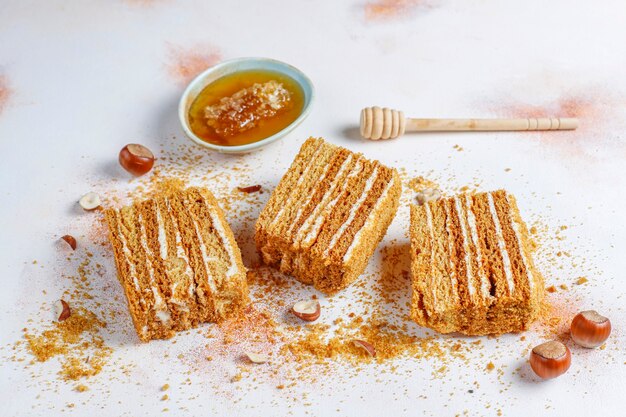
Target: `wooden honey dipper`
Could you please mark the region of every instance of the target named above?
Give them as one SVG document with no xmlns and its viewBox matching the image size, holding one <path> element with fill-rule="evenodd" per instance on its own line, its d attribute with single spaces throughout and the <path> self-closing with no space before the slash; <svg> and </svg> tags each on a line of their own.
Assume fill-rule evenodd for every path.
<svg viewBox="0 0 626 417">
<path fill-rule="evenodd" d="M 578 118 L 529 118 L 507 119 L 427 119 L 405 118 L 404 112 L 387 108 L 373 107 L 363 108 L 360 117 L 360 133 L 365 138 L 373 140 L 396 138 L 407 132 L 450 131 L 526 131 L 549 130 L 575 130 L 578 126 Z"/>
</svg>

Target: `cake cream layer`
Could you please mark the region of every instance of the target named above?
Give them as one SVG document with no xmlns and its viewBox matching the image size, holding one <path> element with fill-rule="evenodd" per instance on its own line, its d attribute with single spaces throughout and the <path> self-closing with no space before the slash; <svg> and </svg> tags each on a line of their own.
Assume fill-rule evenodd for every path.
<svg viewBox="0 0 626 417">
<path fill-rule="evenodd" d="M 312 137 L 304 143 L 300 151 L 274 191 L 256 224 L 255 240 L 263 261 L 327 293 L 336 292 L 356 279 L 363 271 L 370 257 L 386 231 L 396 212 L 401 191 L 401 185 L 397 172 L 374 161 L 368 160 L 361 155 Z"/>
<path fill-rule="evenodd" d="M 107 209 L 105 213 L 109 228 L 110 240 L 113 246 L 119 280 L 124 288 L 132 318 L 139 337 L 142 341 L 171 337 L 177 331 L 184 330 L 203 322 L 218 321 L 246 304 L 248 295 L 245 270 L 234 237 L 214 196 L 207 190 L 199 188 L 190 188 L 186 190 L 163 195 L 119 209 Z"/>
<path fill-rule="evenodd" d="M 421 206 L 414 204 L 411 208 L 412 303 L 412 318 L 420 324 L 444 333 L 459 332 L 472 335 L 497 334 L 524 330 L 537 318 L 544 296 L 543 278 L 533 264 L 527 228 L 522 220 L 514 197 L 503 190 L 485 193 L 464 194 L 429 202 Z"/>
</svg>

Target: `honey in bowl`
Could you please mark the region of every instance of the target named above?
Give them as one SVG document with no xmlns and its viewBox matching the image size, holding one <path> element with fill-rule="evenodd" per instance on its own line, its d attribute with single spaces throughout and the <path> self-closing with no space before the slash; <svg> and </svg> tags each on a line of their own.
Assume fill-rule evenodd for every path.
<svg viewBox="0 0 626 417">
<path fill-rule="evenodd" d="M 253 143 L 271 136 L 287 127 L 299 117 L 304 107 L 304 93 L 296 81 L 281 73 L 264 70 L 248 70 L 225 75 L 205 87 L 193 102 L 189 110 L 189 125 L 194 134 L 206 142 L 222 146 L 237 146 Z"/>
</svg>

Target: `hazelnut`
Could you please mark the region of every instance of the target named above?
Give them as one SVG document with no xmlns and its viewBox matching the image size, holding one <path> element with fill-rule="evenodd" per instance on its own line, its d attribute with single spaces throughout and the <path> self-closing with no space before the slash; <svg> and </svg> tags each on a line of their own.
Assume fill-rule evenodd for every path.
<svg viewBox="0 0 626 417">
<path fill-rule="evenodd" d="M 79 203 L 82 208 L 87 211 L 91 211 L 101 206 L 101 202 L 99 196 L 99 195 L 93 192 L 89 192 L 80 198 Z"/>
<path fill-rule="evenodd" d="M 571 336 L 574 342 L 580 346 L 587 348 L 595 348 L 603 344 L 608 338 L 611 332 L 611 325 L 610 320 L 593 310 L 583 311 L 577 314 L 572 321 L 570 331 Z"/>
<path fill-rule="evenodd" d="M 359 348 L 364 350 L 370 357 L 376 357 L 376 351 L 373 345 L 365 341 L 357 339 L 356 339 L 351 342 L 355 345 L 355 346 Z"/>
<path fill-rule="evenodd" d="M 441 197 L 441 191 L 435 188 L 426 188 L 416 193 L 416 198 L 419 205 L 427 204 L 427 202 L 436 200 Z"/>
<path fill-rule="evenodd" d="M 269 362 L 270 358 L 266 355 L 261 353 L 246 352 L 245 354 L 252 363 L 258 364 L 262 364 L 268 362 Z"/>
<path fill-rule="evenodd" d="M 72 250 L 75 250 L 77 246 L 77 244 L 76 240 L 73 236 L 69 235 L 65 235 L 60 238 L 64 241 L 70 246 Z"/>
<path fill-rule="evenodd" d="M 152 152 L 145 146 L 138 144 L 129 144 L 122 148 L 119 154 L 119 163 L 128 172 L 135 176 L 140 176 L 149 172 L 152 168 L 154 164 L 155 158 Z"/>
<path fill-rule="evenodd" d="M 258 185 L 254 185 L 245 187 L 237 187 L 239 191 L 246 193 L 252 193 L 261 191 L 262 187 L 263 186 L 256 184 Z"/>
<path fill-rule="evenodd" d="M 320 317 L 321 311 L 321 306 L 317 300 L 306 300 L 295 303 L 292 308 L 292 311 L 295 316 L 305 321 L 311 322 L 316 320 Z"/>
<path fill-rule="evenodd" d="M 569 349 L 562 343 L 558 341 L 550 341 L 533 347 L 530 358 L 530 365 L 534 372 L 540 377 L 544 379 L 548 379 L 557 377 L 565 373 L 569 368 L 571 364 L 571 354 Z"/>
<path fill-rule="evenodd" d="M 67 302 L 61 299 L 56 302 L 55 307 L 55 315 L 56 319 L 60 322 L 65 320 L 69 318 L 71 314 L 71 311 L 69 306 Z"/>
</svg>

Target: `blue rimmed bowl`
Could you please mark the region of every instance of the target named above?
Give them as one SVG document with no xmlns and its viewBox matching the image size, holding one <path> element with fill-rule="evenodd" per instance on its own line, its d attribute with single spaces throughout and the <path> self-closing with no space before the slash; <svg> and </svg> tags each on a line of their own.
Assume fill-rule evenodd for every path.
<svg viewBox="0 0 626 417">
<path fill-rule="evenodd" d="M 315 94 L 313 84 L 303 72 L 292 66 L 283 62 L 267 58 L 239 58 L 222 62 L 204 71 L 191 81 L 185 90 L 180 100 L 178 109 L 179 119 L 184 132 L 191 140 L 204 147 L 223 153 L 246 153 L 267 145 L 282 138 L 296 128 L 310 113 Z M 218 145 L 204 141 L 193 132 L 190 126 L 189 111 L 192 104 L 205 87 L 220 78 L 227 75 L 242 71 L 250 70 L 262 70 L 280 73 L 294 80 L 300 87 L 304 94 L 304 103 L 301 113 L 293 122 L 277 133 L 255 142 L 243 145 L 229 146 Z"/>
</svg>

